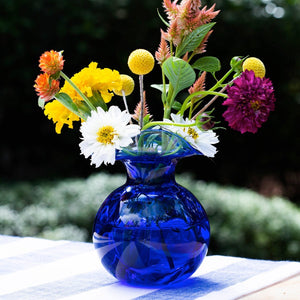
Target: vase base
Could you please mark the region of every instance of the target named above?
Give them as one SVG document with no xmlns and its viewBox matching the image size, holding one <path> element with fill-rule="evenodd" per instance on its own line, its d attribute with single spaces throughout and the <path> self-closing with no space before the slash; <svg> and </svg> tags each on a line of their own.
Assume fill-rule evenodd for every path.
<svg viewBox="0 0 300 300">
<path fill-rule="evenodd" d="M 164 242 L 157 240 L 147 240 L 141 236 L 141 238 L 136 240 L 118 240 L 114 239 L 94 233 L 93 239 L 94 245 L 104 267 L 117 279 L 127 284 L 141 286 L 158 286 L 172 284 L 179 282 L 186 279 L 192 275 L 200 265 L 207 253 L 208 248 L 206 243 L 201 242 L 189 239 L 191 232 L 184 231 L 184 235 L 177 232 L 177 240 L 169 233 L 164 232 L 165 240 Z M 128 235 L 134 235 L 128 231 Z M 161 234 L 156 237 L 160 237 Z"/>
</svg>

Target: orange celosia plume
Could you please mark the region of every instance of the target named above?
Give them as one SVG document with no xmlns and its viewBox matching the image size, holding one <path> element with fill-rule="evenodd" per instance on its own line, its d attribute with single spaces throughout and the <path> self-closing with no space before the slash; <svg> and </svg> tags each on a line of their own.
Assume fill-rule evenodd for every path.
<svg viewBox="0 0 300 300">
<path fill-rule="evenodd" d="M 180 4 L 177 4 L 177 0 L 173 1 L 169 0 L 164 0 L 163 4 L 166 13 L 169 20 L 169 27 L 167 31 L 163 33 L 163 37 L 168 41 L 172 43 L 176 46 L 180 44 L 184 37 L 200 26 L 208 23 L 218 15 L 219 11 L 214 11 L 215 7 L 215 3 L 211 8 L 207 9 L 207 5 L 201 9 L 201 0 L 182 0 Z M 197 49 L 196 53 L 201 53 L 205 51 L 205 43 L 207 39 L 211 32 L 208 33 L 206 38 L 199 49 Z"/>
<path fill-rule="evenodd" d="M 189 91 L 189 95 L 190 94 L 200 91 L 203 91 L 205 88 L 205 84 L 206 72 L 204 71 L 201 75 L 195 82 L 192 87 L 187 91 Z"/>
<path fill-rule="evenodd" d="M 161 29 L 161 40 L 158 51 L 155 52 L 155 57 L 159 64 L 162 64 L 165 60 L 171 56 L 169 47 L 164 37 L 164 33 Z"/>
</svg>

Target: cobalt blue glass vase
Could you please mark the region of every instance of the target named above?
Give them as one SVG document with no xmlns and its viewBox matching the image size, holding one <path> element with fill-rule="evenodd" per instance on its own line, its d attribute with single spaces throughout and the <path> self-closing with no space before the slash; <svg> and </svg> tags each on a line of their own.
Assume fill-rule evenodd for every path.
<svg viewBox="0 0 300 300">
<path fill-rule="evenodd" d="M 202 154 L 193 148 L 182 138 L 168 131 L 156 130 L 147 130 L 142 132 L 133 145 L 117 152 L 117 159 L 125 164 L 127 171 L 127 179 L 126 183 L 112 192 L 102 204 L 96 216 L 94 225 L 93 242 L 103 265 L 111 274 L 121 281 L 133 285 L 144 285 L 148 286 L 169 284 L 184 280 L 194 273 L 200 265 L 207 253 L 210 234 L 210 226 L 205 210 L 194 195 L 175 181 L 175 167 L 178 160 L 184 157 Z"/>
</svg>

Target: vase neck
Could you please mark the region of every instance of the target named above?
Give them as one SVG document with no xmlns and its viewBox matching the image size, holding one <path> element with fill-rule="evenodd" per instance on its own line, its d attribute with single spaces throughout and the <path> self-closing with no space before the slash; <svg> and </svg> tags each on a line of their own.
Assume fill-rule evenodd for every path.
<svg viewBox="0 0 300 300">
<path fill-rule="evenodd" d="M 124 160 L 123 162 L 126 168 L 127 172 L 127 182 L 134 184 L 157 184 L 171 182 L 175 182 L 175 168 L 177 163 L 177 159 L 169 160 L 161 160 L 163 159 L 155 160 L 148 160 L 143 157 L 140 159 L 128 160 Z"/>
</svg>

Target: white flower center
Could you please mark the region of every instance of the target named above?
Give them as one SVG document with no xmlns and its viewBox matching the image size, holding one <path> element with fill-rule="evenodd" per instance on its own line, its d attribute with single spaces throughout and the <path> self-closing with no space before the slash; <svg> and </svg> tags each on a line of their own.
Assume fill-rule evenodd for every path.
<svg viewBox="0 0 300 300">
<path fill-rule="evenodd" d="M 113 142 L 112 142 L 114 138 L 117 134 L 112 126 L 109 125 L 101 127 L 97 133 L 97 140 L 99 143 L 106 144 L 113 144 Z"/>
</svg>

